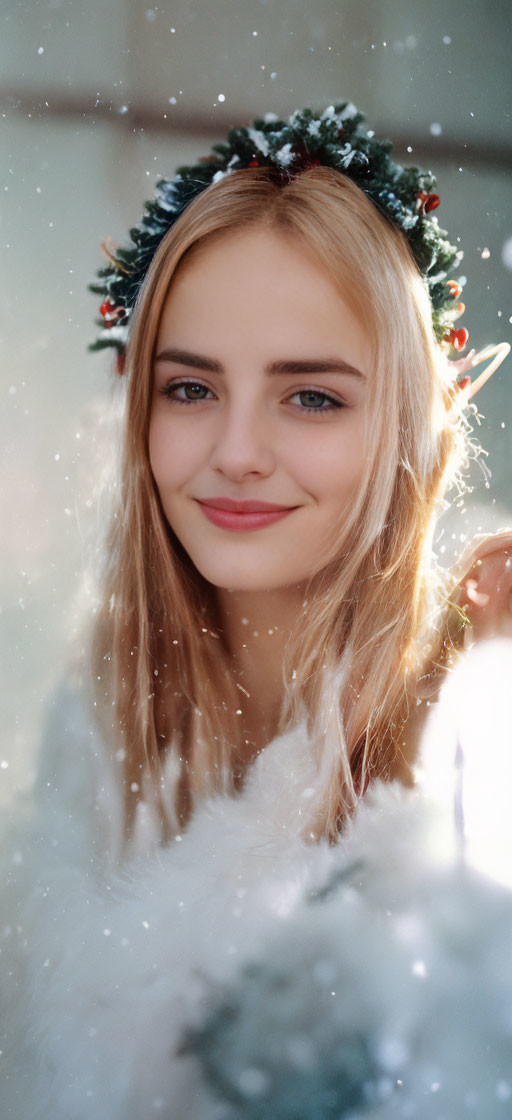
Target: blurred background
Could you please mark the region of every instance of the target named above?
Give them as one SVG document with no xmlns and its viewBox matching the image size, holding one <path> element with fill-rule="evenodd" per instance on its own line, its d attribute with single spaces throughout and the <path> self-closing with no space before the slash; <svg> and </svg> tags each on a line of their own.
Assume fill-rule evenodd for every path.
<svg viewBox="0 0 512 1120">
<path fill-rule="evenodd" d="M 1 262 L 0 334 L 3 352 L 0 420 L 2 559 L 0 590 L 2 633 L 2 745 L 0 755 L 0 803 L 30 780 L 31 759 L 51 686 L 64 670 L 75 621 L 74 604 L 99 516 L 95 501 L 98 473 L 110 440 L 103 418 L 113 376 L 111 355 L 87 353 L 99 301 L 86 288 L 102 261 L 99 244 L 108 237 L 122 243 L 159 175 L 170 175 L 180 163 L 197 161 L 232 126 L 272 111 L 286 116 L 299 106 L 321 107 L 348 97 L 366 114 L 370 127 L 395 141 L 395 159 L 434 169 L 442 202 L 438 220 L 464 248 L 465 316 L 473 347 L 512 339 L 512 85 L 510 59 L 512 5 L 503 0 L 287 0 L 174 0 L 149 7 L 146 0 L 3 0 L 0 8 Z M 440 550 L 453 554 L 468 535 L 512 523 L 512 361 L 510 357 L 477 399 L 482 419 L 477 433 L 488 454 L 489 480 L 479 468 L 473 469 L 473 489 L 456 521 L 447 521 Z"/>
</svg>

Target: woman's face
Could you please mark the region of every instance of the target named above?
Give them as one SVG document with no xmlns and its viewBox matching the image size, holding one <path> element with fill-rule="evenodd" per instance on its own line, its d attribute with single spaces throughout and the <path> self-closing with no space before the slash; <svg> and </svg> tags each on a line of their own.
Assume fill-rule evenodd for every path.
<svg viewBox="0 0 512 1120">
<path fill-rule="evenodd" d="M 363 430 L 368 397 L 369 345 L 362 325 L 340 296 L 325 271 L 287 236 L 258 227 L 221 236 L 196 250 L 179 268 L 164 307 L 157 343 L 149 440 L 150 462 L 166 518 L 198 571 L 216 587 L 242 591 L 268 590 L 299 585 L 321 570 L 337 552 L 345 519 L 360 485 L 364 466 Z M 265 511 L 265 503 L 282 508 Z"/>
</svg>

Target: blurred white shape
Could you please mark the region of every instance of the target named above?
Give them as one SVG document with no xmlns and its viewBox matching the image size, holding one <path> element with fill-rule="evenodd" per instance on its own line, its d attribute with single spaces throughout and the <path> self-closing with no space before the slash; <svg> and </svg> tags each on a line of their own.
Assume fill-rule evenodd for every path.
<svg viewBox="0 0 512 1120">
<path fill-rule="evenodd" d="M 467 864 L 495 881 L 512 888 L 512 642 L 507 637 L 480 642 L 468 652 L 443 687 L 439 702 L 428 724 L 421 746 L 421 784 L 432 797 L 443 804 L 459 839 L 461 856 Z"/>
<path fill-rule="evenodd" d="M 512 237 L 509 237 L 503 244 L 501 253 L 504 266 L 512 271 Z"/>
<path fill-rule="evenodd" d="M 411 969 L 414 976 L 421 978 L 426 978 L 427 972 L 425 962 L 421 960 L 414 961 Z"/>
</svg>

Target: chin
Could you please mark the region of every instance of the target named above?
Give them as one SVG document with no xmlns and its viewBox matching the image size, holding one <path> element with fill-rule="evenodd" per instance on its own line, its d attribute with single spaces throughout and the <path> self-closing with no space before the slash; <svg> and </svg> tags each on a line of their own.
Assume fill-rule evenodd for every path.
<svg viewBox="0 0 512 1120">
<path fill-rule="evenodd" d="M 253 577 L 245 576 L 238 571 L 230 576 L 229 573 L 224 572 L 222 577 L 216 578 L 204 572 L 204 578 L 214 586 L 220 590 L 232 591 L 249 593 L 253 592 L 277 590 L 283 587 L 282 578 L 278 580 L 273 581 L 269 578 L 265 578 L 263 573 Z"/>
<path fill-rule="evenodd" d="M 241 564 L 233 565 L 202 565 L 195 563 L 196 568 L 206 581 L 221 590 L 244 592 L 252 592 L 276 590 L 294 583 L 300 582 L 300 578 L 283 579 L 284 574 L 282 569 L 278 572 L 265 569 L 264 565 L 259 565 L 257 570 L 253 570 Z"/>
</svg>

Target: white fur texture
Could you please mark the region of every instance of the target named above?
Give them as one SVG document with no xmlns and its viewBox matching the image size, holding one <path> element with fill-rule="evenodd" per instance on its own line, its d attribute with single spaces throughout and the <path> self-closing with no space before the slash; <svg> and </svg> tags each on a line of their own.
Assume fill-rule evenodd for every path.
<svg viewBox="0 0 512 1120">
<path fill-rule="evenodd" d="M 2 1116 L 24 1120 L 134 1120 L 158 1115 L 166 1120 L 223 1120 L 229 1117 L 315 1118 L 344 1117 L 502 1120 L 512 1111 L 512 1033 L 512 894 L 464 866 L 453 819 L 454 724 L 448 719 L 431 733 L 446 761 L 443 791 L 376 785 L 336 850 L 301 839 L 315 780 L 315 766 L 302 728 L 272 742 L 255 762 L 243 793 L 235 799 L 218 797 L 199 809 L 186 833 L 166 848 L 156 848 L 150 822 L 140 824 L 139 853 L 120 871 L 115 863 L 121 810 L 114 768 L 107 762 L 80 698 L 65 689 L 56 701 L 56 722 L 49 729 L 36 796 L 20 809 L 4 841 L 2 862 L 9 884 L 3 903 Z M 333 1110 L 318 1094 L 342 1054 L 328 1043 L 351 1032 L 367 1040 L 376 1079 L 366 1085 L 357 1111 Z M 218 1032 L 217 1053 L 178 1054 L 187 1029 L 211 1022 L 228 999 L 236 1009 L 236 1031 Z M 212 1064 L 235 1094 L 213 1092 Z M 274 995 L 272 971 L 288 977 L 285 996 Z M 511 663 L 510 642 L 498 653 L 508 675 Z M 246 965 L 256 963 L 261 981 L 247 983 Z M 309 900 L 328 884 L 333 883 L 324 899 Z M 293 1094 L 302 1085 L 299 1104 Z"/>
</svg>

